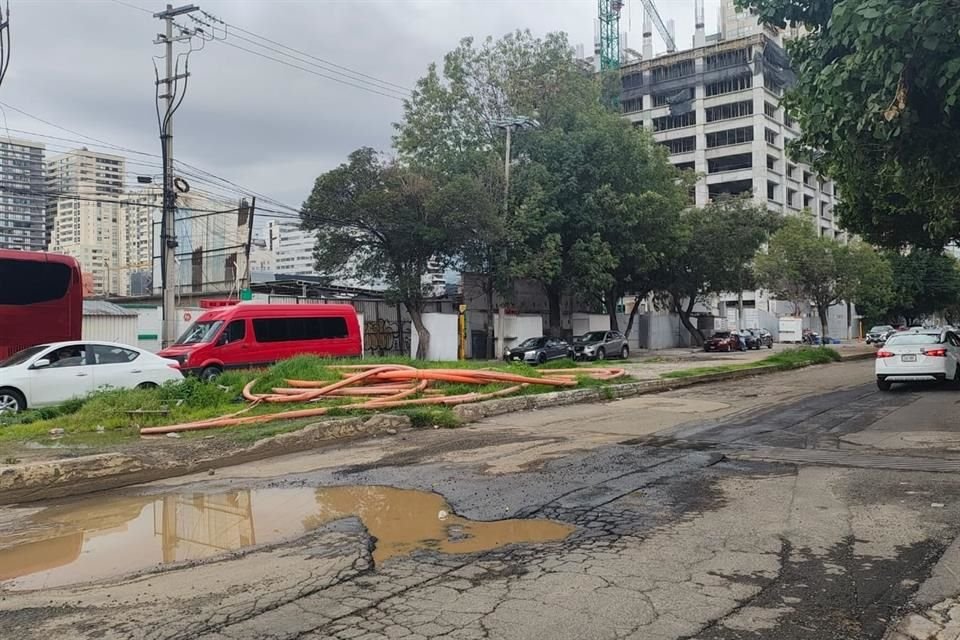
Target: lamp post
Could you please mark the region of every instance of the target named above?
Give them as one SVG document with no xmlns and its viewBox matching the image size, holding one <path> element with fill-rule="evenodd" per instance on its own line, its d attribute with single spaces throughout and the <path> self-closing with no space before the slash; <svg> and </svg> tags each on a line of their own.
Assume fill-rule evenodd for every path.
<svg viewBox="0 0 960 640">
<path fill-rule="evenodd" d="M 509 203 L 509 197 L 512 131 L 517 130 L 527 130 L 540 128 L 540 124 L 535 118 L 524 116 L 513 116 L 499 119 L 491 122 L 492 126 L 505 130 L 506 137 L 505 144 L 504 175 L 505 180 L 504 187 L 504 215 L 508 213 Z M 504 351 L 503 315 L 501 309 L 498 336 L 494 349 L 494 332 L 493 315 L 494 291 L 492 269 L 492 254 L 491 256 L 491 272 L 488 283 L 488 323 L 488 334 L 487 341 L 489 358 L 495 359 Z"/>
</svg>

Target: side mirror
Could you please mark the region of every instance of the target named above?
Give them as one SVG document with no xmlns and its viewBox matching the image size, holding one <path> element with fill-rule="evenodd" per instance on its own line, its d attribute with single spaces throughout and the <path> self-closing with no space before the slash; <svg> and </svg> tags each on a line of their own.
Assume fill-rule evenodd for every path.
<svg viewBox="0 0 960 640">
<path fill-rule="evenodd" d="M 45 358 L 37 359 L 33 364 L 31 368 L 36 369 L 46 368 L 50 366 L 50 360 Z"/>
</svg>

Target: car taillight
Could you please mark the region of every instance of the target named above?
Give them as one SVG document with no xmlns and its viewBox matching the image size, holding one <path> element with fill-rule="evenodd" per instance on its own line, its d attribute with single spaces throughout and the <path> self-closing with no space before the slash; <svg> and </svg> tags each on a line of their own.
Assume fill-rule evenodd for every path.
<svg viewBox="0 0 960 640">
<path fill-rule="evenodd" d="M 876 353 L 876 357 L 879 359 L 884 358 L 893 357 L 895 354 L 892 352 L 884 350 L 881 350 Z"/>
<path fill-rule="evenodd" d="M 924 355 L 934 357 L 946 357 L 947 351 L 945 348 L 935 348 L 931 349 L 924 349 L 922 352 Z"/>
</svg>

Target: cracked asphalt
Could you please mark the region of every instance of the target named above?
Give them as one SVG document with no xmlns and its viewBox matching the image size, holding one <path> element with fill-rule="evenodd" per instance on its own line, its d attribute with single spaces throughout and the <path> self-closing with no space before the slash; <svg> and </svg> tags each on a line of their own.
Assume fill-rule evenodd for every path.
<svg viewBox="0 0 960 640">
<path fill-rule="evenodd" d="M 340 485 L 396 487 L 440 494 L 451 511 L 470 522 L 545 518 L 574 527 L 563 540 L 509 545 L 509 537 L 481 552 L 445 553 L 427 543 L 374 563 L 377 540 L 366 526 L 364 513 L 311 525 L 303 527 L 265 543 L 225 545 L 223 554 L 159 564 L 153 560 L 125 573 L 41 589 L 16 589 L 16 581 L 0 582 L 0 639 L 132 638 L 157 640 L 518 638 L 577 639 L 914 639 L 911 629 L 933 629 L 944 639 L 960 589 L 960 477 L 955 472 L 960 453 L 956 416 L 960 390 L 921 386 L 882 395 L 871 383 L 872 362 L 854 362 L 704 386 L 605 404 L 571 407 L 500 417 L 460 429 L 410 432 L 222 470 L 216 474 L 163 481 L 76 501 L 0 509 L 0 581 L 6 576 L 3 555 L 45 511 L 60 514 L 101 502 L 96 518 L 105 538 L 87 532 L 79 559 L 124 555 L 122 547 L 105 544 L 138 530 L 142 505 L 171 496 L 250 495 L 263 502 L 283 493 Z M 163 546 L 234 539 L 221 530 L 210 539 L 212 516 L 167 529 L 151 522 L 146 535 L 162 536 Z M 128 505 L 134 497 L 132 515 L 108 517 L 110 503 Z"/>
</svg>

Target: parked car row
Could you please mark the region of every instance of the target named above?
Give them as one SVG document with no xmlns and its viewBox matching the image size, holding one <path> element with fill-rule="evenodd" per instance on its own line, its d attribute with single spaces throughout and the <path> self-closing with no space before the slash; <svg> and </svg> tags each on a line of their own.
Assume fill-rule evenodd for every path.
<svg viewBox="0 0 960 640">
<path fill-rule="evenodd" d="M 756 330 L 720 331 L 713 334 L 704 344 L 704 352 L 725 352 L 755 350 L 765 347 L 769 349 L 773 349 L 773 336 L 768 330 L 764 329 Z"/>
</svg>

